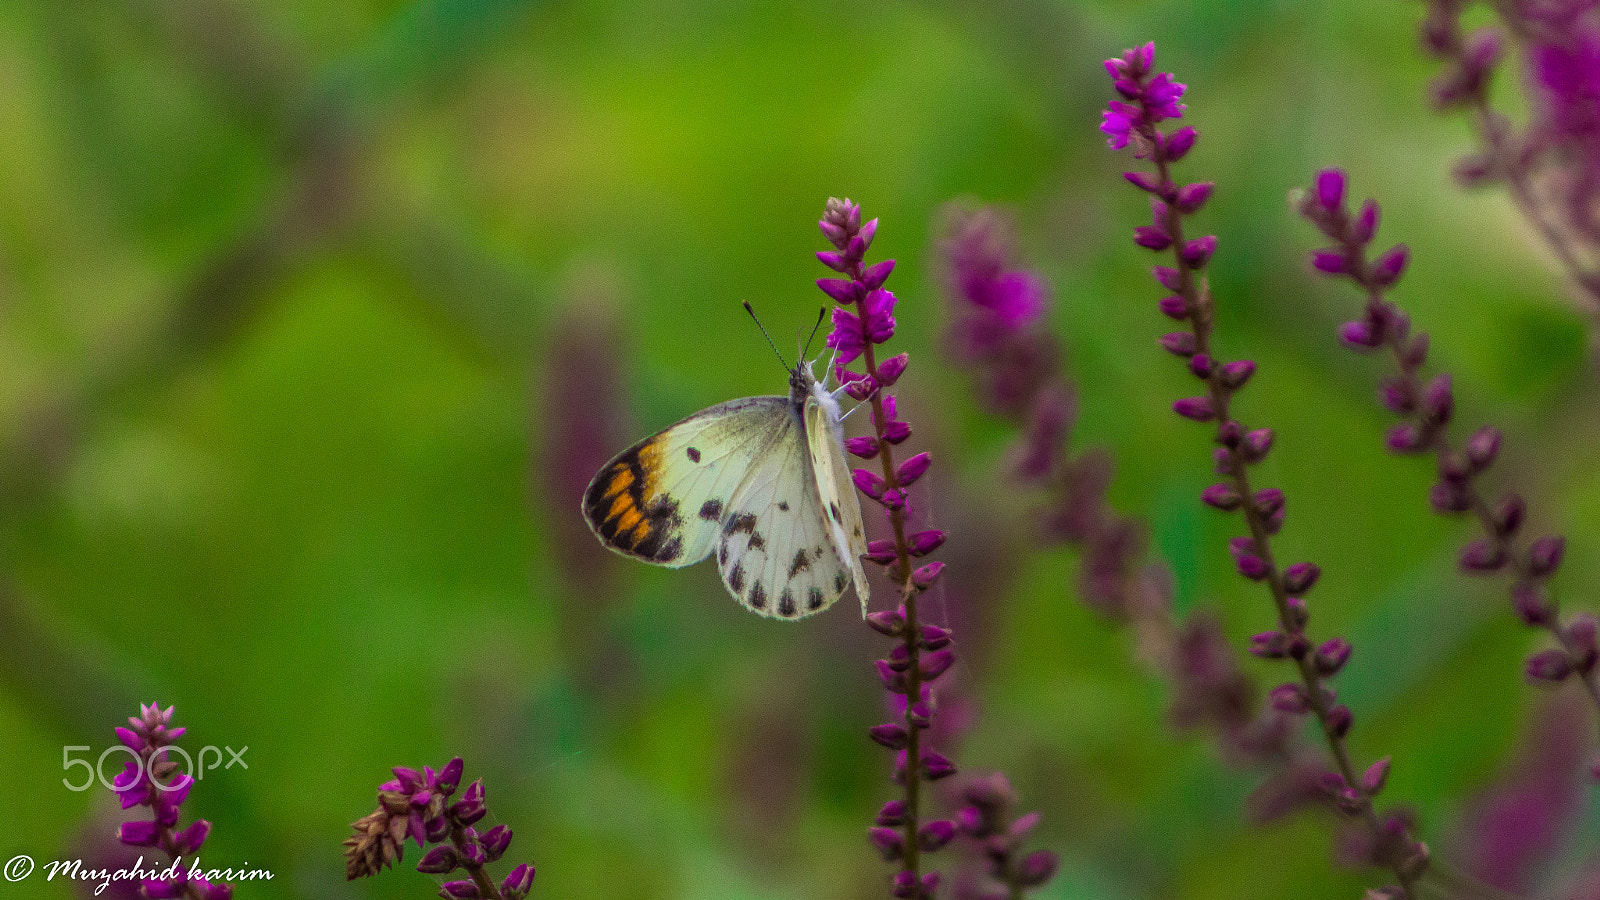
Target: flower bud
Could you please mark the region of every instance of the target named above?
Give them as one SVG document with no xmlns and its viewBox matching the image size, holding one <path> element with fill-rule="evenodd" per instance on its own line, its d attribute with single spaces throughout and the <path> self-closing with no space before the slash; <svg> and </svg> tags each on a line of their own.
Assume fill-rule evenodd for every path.
<svg viewBox="0 0 1600 900">
<path fill-rule="evenodd" d="M 441 844 L 430 849 L 417 864 L 417 871 L 426 874 L 447 874 L 458 867 L 458 857 L 454 848 L 448 844 Z"/>
<path fill-rule="evenodd" d="M 520 864 L 505 878 L 501 885 L 501 892 L 504 900 L 522 900 L 526 895 L 531 887 L 535 874 L 535 868 L 528 864 Z"/>
<path fill-rule="evenodd" d="M 1493 462 L 1499 451 L 1501 443 L 1501 433 L 1494 427 L 1487 426 L 1481 428 L 1468 438 L 1464 448 L 1467 456 L 1476 470 L 1485 469 Z"/>
<path fill-rule="evenodd" d="M 880 826 L 869 829 L 869 840 L 879 851 L 886 861 L 896 861 L 902 857 L 904 849 L 904 839 L 900 831 L 896 829 Z"/>
<path fill-rule="evenodd" d="M 922 656 L 919 661 L 919 667 L 922 679 L 926 682 L 931 682 L 943 674 L 954 664 L 956 657 L 954 651 L 948 649 L 944 649 Z"/>
<path fill-rule="evenodd" d="M 1049 850 L 1039 850 L 1027 855 L 1018 866 L 1016 872 L 1016 881 L 1025 887 L 1035 887 L 1045 884 L 1055 873 L 1059 864 L 1057 856 Z"/>
<path fill-rule="evenodd" d="M 1187 318 L 1190 311 L 1187 301 L 1180 295 L 1171 295 L 1160 299 L 1158 307 L 1162 313 L 1175 320 L 1183 320 Z"/>
<path fill-rule="evenodd" d="M 1315 584 L 1320 576 L 1320 567 L 1310 562 L 1299 562 L 1291 565 L 1284 570 L 1283 577 L 1284 588 L 1289 595 L 1299 596 L 1309 591 Z"/>
<path fill-rule="evenodd" d="M 1206 488 L 1202 493 L 1203 503 L 1224 511 L 1232 511 L 1238 509 L 1241 503 L 1241 497 L 1233 487 L 1225 483 L 1217 483 Z"/>
<path fill-rule="evenodd" d="M 1207 422 L 1214 418 L 1215 414 L 1213 404 L 1209 397 L 1191 397 L 1178 400 L 1173 405 L 1174 411 L 1179 415 L 1197 422 Z"/>
<path fill-rule="evenodd" d="M 902 489 L 908 487 L 921 477 L 931 465 L 931 453 L 924 452 L 915 455 L 901 464 L 897 469 L 896 476 L 899 485 Z"/>
<path fill-rule="evenodd" d="M 947 820 L 937 820 L 922 826 L 918 832 L 918 843 L 922 850 L 930 852 L 936 851 L 942 848 L 956 836 L 956 827 L 954 822 Z"/>
<path fill-rule="evenodd" d="M 1477 539 L 1468 543 L 1460 553 L 1459 562 L 1462 569 L 1468 572 L 1486 574 L 1502 569 L 1508 560 L 1506 554 L 1499 542 L 1486 539 Z"/>
<path fill-rule="evenodd" d="M 892 800 L 885 803 L 875 820 L 877 825 L 887 827 L 892 827 L 904 824 L 907 819 L 907 808 L 904 800 Z"/>
<path fill-rule="evenodd" d="M 1528 572 L 1530 576 L 1537 578 L 1546 577 L 1554 572 L 1560 565 L 1564 552 L 1565 538 L 1557 535 L 1538 538 L 1529 548 Z"/>
<path fill-rule="evenodd" d="M 1203 207 L 1214 190 L 1214 182 L 1201 182 L 1186 185 L 1178 189 L 1174 203 L 1182 214 L 1193 214 Z"/>
<path fill-rule="evenodd" d="M 1231 390 L 1236 390 L 1242 387 L 1254 373 L 1256 366 L 1252 360 L 1238 360 L 1223 365 L 1218 371 L 1218 380 L 1226 387 Z"/>
<path fill-rule="evenodd" d="M 1398 244 L 1385 253 L 1371 265 L 1370 277 L 1373 282 L 1380 286 L 1390 286 L 1399 279 L 1405 268 L 1409 257 L 1409 251 L 1406 245 Z"/>
<path fill-rule="evenodd" d="M 1554 602 L 1539 585 L 1522 582 L 1513 587 L 1512 595 L 1514 609 L 1527 625 L 1539 626 L 1554 622 L 1556 607 Z"/>
<path fill-rule="evenodd" d="M 1291 714 L 1305 714 L 1310 708 L 1308 695 L 1304 686 L 1296 683 L 1284 683 L 1274 688 L 1270 693 L 1270 701 L 1272 706 L 1279 711 Z"/>
<path fill-rule="evenodd" d="M 922 768 L 924 776 L 930 781 L 939 780 L 956 774 L 957 768 L 944 756 L 936 752 L 925 752 L 922 757 Z"/>
<path fill-rule="evenodd" d="M 1314 668 L 1321 677 L 1332 677 L 1342 670 L 1352 652 L 1352 648 L 1348 641 L 1342 638 L 1333 638 L 1323 643 L 1318 649 L 1313 660 Z"/>
<path fill-rule="evenodd" d="M 945 542 L 946 532 L 939 530 L 933 529 L 913 533 L 908 540 L 910 554 L 914 557 L 922 557 L 937 550 Z"/>
<path fill-rule="evenodd" d="M 898 612 L 886 610 L 869 614 L 866 618 L 866 623 L 876 631 L 888 637 L 898 637 L 903 633 L 905 626 L 904 617 Z"/>
<path fill-rule="evenodd" d="M 1329 711 L 1326 724 L 1327 733 L 1336 739 L 1344 737 L 1350 730 L 1353 724 L 1353 714 L 1347 706 L 1341 704 L 1334 707 Z"/>
<path fill-rule="evenodd" d="M 1289 640 L 1288 636 L 1279 631 L 1269 631 L 1252 636 L 1249 652 L 1257 657 L 1267 659 L 1281 659 L 1287 655 Z"/>
<path fill-rule="evenodd" d="M 909 738 L 908 731 L 904 725 L 897 723 L 887 723 L 872 727 L 869 731 L 869 736 L 877 743 L 891 750 L 899 750 L 906 748 Z"/>
<path fill-rule="evenodd" d="M 1240 452 L 1246 461 L 1252 463 L 1258 462 L 1266 456 L 1272 446 L 1274 434 L 1270 428 L 1262 428 L 1248 432 L 1241 443 Z"/>
<path fill-rule="evenodd" d="M 1198 347 L 1198 340 L 1192 332 L 1182 331 L 1165 334 L 1160 340 L 1161 346 L 1171 354 L 1183 357 L 1189 357 L 1194 355 Z"/>
<path fill-rule="evenodd" d="M 1390 768 L 1390 757 L 1383 757 L 1368 768 L 1362 776 L 1362 788 L 1369 796 L 1379 794 L 1385 785 Z"/>
<path fill-rule="evenodd" d="M 878 454 L 880 447 L 878 439 L 872 436 L 851 437 L 845 441 L 845 446 L 848 452 L 860 458 L 873 458 Z"/>
<path fill-rule="evenodd" d="M 1537 680 L 1560 682 L 1570 675 L 1572 670 L 1571 662 L 1566 652 L 1560 649 L 1549 649 L 1532 654 L 1526 662 L 1525 670 L 1528 677 Z"/>
</svg>

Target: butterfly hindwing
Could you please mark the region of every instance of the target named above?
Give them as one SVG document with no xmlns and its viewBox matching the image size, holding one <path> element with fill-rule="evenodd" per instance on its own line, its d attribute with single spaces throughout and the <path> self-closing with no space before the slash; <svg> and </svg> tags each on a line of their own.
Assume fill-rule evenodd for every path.
<svg viewBox="0 0 1600 900">
<path fill-rule="evenodd" d="M 823 392 L 817 391 L 823 399 L 813 395 L 805 404 L 805 415 L 808 454 L 819 496 L 819 504 L 835 555 L 847 563 L 865 616 L 869 591 L 861 558 L 867 552 L 862 515 L 845 456 L 837 405 Z"/>
<path fill-rule="evenodd" d="M 791 413 L 779 436 L 753 465 L 736 492 L 722 526 L 718 549 L 718 567 L 730 592 L 746 607 L 764 616 L 792 619 L 811 615 L 830 606 L 852 582 L 851 572 L 834 549 L 824 521 L 816 479 L 812 475 L 801 415 Z"/>
<path fill-rule="evenodd" d="M 682 567 L 704 559 L 716 545 L 736 492 L 754 467 L 761 467 L 772 445 L 793 418 L 789 398 L 772 396 L 736 399 L 703 410 L 626 449 L 599 471 L 584 493 L 582 508 L 587 521 L 605 546 L 627 556 L 667 567 Z"/>
</svg>

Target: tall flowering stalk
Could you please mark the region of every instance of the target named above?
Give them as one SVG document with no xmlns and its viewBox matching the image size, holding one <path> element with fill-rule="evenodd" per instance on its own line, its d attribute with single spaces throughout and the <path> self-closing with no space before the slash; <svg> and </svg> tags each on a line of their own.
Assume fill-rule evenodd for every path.
<svg viewBox="0 0 1600 900">
<path fill-rule="evenodd" d="M 1156 282 L 1171 293 L 1159 302 L 1162 312 L 1188 328 L 1162 337 L 1163 348 L 1186 361 L 1190 372 L 1205 386 L 1205 394 L 1176 401 L 1173 408 L 1180 416 L 1200 423 L 1216 422 L 1215 470 L 1224 480 L 1205 489 L 1201 499 L 1213 508 L 1242 514 L 1248 534 L 1231 540 L 1230 548 L 1241 576 L 1266 585 L 1277 614 L 1278 628 L 1253 637 L 1251 651 L 1259 657 L 1289 661 L 1299 677 L 1272 690 L 1272 704 L 1291 716 L 1309 713 L 1316 718 L 1336 765 L 1322 777 L 1322 786 L 1337 809 L 1364 827 L 1360 857 L 1392 871 L 1399 883 L 1382 889 L 1389 896 L 1413 898 L 1429 860 L 1427 846 L 1411 838 L 1409 820 L 1403 815 L 1380 816 L 1372 803 L 1384 785 L 1390 765 L 1386 757 L 1359 773 L 1345 741 L 1354 721 L 1350 708 L 1337 702 L 1330 681 L 1346 664 L 1352 648 L 1342 637 L 1316 644 L 1307 630 L 1309 614 L 1304 598 L 1321 574 L 1317 565 L 1306 561 L 1280 568 L 1270 543 L 1285 521 L 1286 505 L 1281 489 L 1253 489 L 1249 469 L 1267 456 L 1274 439 L 1270 428 L 1249 429 L 1234 413 L 1231 401 L 1255 373 L 1255 364 L 1248 360 L 1224 362 L 1213 356 L 1214 301 L 1202 272 L 1216 249 L 1215 236 L 1185 237 L 1184 218 L 1201 210 L 1213 190 L 1211 182 L 1178 184 L 1170 171 L 1196 143 L 1197 131 L 1187 126 L 1165 133 L 1158 126 L 1164 121 L 1181 117 L 1186 107 L 1179 102 L 1186 88 L 1167 73 L 1153 73 L 1153 43 L 1105 62 L 1121 100 L 1111 102 L 1101 126 L 1114 150 L 1132 146 L 1136 158 L 1149 160 L 1155 171 L 1128 172 L 1125 179 L 1152 197 L 1153 223 L 1135 229 L 1136 244 L 1158 253 L 1170 251 L 1173 265 L 1154 268 Z"/>
<path fill-rule="evenodd" d="M 1515 203 L 1590 301 L 1600 304 L 1600 7 L 1591 0 L 1548 0 L 1490 3 L 1501 19 L 1502 28 L 1484 27 L 1468 35 L 1460 21 L 1471 0 L 1428 0 L 1422 33 L 1424 49 L 1447 66 L 1433 84 L 1432 99 L 1438 109 L 1463 109 L 1470 117 L 1482 147 L 1458 161 L 1456 178 L 1469 187 L 1503 181 Z M 1490 103 L 1489 87 L 1504 50 L 1507 31 L 1523 49 L 1532 118 L 1521 131 Z"/>
<path fill-rule="evenodd" d="M 180 818 L 180 808 L 194 783 L 194 777 L 182 771 L 168 750 L 187 729 L 171 725 L 174 707 L 161 708 L 155 704 L 140 706 L 140 716 L 129 718 L 129 728 L 115 728 L 117 738 L 137 755 L 112 783 L 124 810 L 137 806 L 149 807 L 153 818 L 148 821 L 131 821 L 120 824 L 117 838 L 125 845 L 141 848 L 158 848 L 178 863 L 183 856 L 198 852 L 212 829 L 210 821 L 198 819 L 184 829 L 175 831 Z M 181 897 L 190 900 L 229 900 L 233 886 L 223 883 L 211 883 L 180 866 L 172 879 L 144 879 L 140 888 L 146 897 L 158 900 Z"/>
<path fill-rule="evenodd" d="M 1530 656 L 1525 670 L 1531 678 L 1554 682 L 1576 677 L 1600 711 L 1599 648 L 1596 618 L 1591 614 L 1572 615 L 1563 624 L 1556 597 L 1547 584 L 1562 562 L 1566 538 L 1553 534 L 1526 540 L 1523 527 L 1528 512 L 1523 497 L 1511 491 L 1491 500 L 1479 481 L 1496 460 L 1502 441 L 1501 433 L 1490 425 L 1478 429 L 1457 447 L 1448 430 L 1456 408 L 1450 375 L 1423 376 L 1429 345 L 1427 333 L 1411 331 L 1409 317 L 1385 297 L 1404 272 L 1409 250 L 1401 243 L 1369 260 L 1369 249 L 1378 225 L 1380 206 L 1369 198 L 1353 217 L 1345 203 L 1346 175 L 1338 169 L 1322 170 L 1298 203 L 1300 213 L 1334 243 L 1312 253 L 1313 268 L 1330 277 L 1350 279 L 1366 296 L 1362 317 L 1342 325 L 1339 338 L 1352 350 L 1389 356 L 1394 369 L 1380 381 L 1380 402 L 1403 420 L 1388 432 L 1387 446 L 1396 453 L 1434 456 L 1440 477 L 1430 492 L 1430 504 L 1441 514 L 1469 514 L 1478 521 L 1483 535 L 1465 545 L 1458 558 L 1464 571 L 1481 575 L 1507 573 L 1512 608 L 1526 625 L 1548 631 L 1556 645 Z"/>
<path fill-rule="evenodd" d="M 471 783 L 453 803 L 450 798 L 455 795 L 465 767 L 461 758 L 455 757 L 438 771 L 426 766 L 422 772 L 404 766 L 392 769 L 395 778 L 378 786 L 378 808 L 352 824 L 355 834 L 344 841 L 348 880 L 373 875 L 403 858 L 404 841 L 412 838 L 419 848 L 433 844 L 416 865 L 418 872 L 443 876 L 460 869 L 469 877 L 444 883 L 438 893 L 445 900 L 523 900 L 530 888 L 536 871 L 531 864 L 519 864 L 498 884 L 488 871 L 487 865 L 501 859 L 514 835 L 506 825 L 498 825 L 480 833 L 474 826 L 487 814 L 481 778 Z"/>
<path fill-rule="evenodd" d="M 917 562 L 939 548 L 947 536 L 936 528 L 908 534 L 909 488 L 928 471 L 932 457 L 924 452 L 897 463 L 893 449 L 911 436 L 911 426 L 898 418 L 895 397 L 887 392 L 907 369 L 908 355 L 904 353 L 879 361 L 876 348 L 893 337 L 895 296 L 882 287 L 894 266 L 893 259 L 866 266 L 864 260 L 877 229 L 877 219 L 863 223 L 857 203 L 830 198 L 818 226 L 835 249 L 816 254 L 821 262 L 845 277 L 818 280 L 818 286 L 836 303 L 826 344 L 836 350 L 834 374 L 850 397 L 869 405 L 874 434 L 847 440 L 847 450 L 859 458 L 878 461 L 877 472 L 863 467 L 853 471 L 854 485 L 885 512 L 893 537 L 869 543 L 867 559 L 883 566 L 900 593 L 898 609 L 869 614 L 868 625 L 899 643 L 876 666 L 897 719 L 870 729 L 871 739 L 897 753 L 893 779 L 904 788 L 901 796 L 884 804 L 868 838 L 899 870 L 891 880 L 893 897 L 932 898 L 941 879 L 937 871 L 925 871 L 924 854 L 940 850 L 958 835 L 958 823 L 947 819 L 926 820 L 924 783 L 948 778 L 957 772 L 950 760 L 927 745 L 927 737 L 937 711 L 932 686 L 957 660 L 949 630 L 919 620 L 917 598 L 939 580 L 943 562 Z M 996 871 L 1013 895 L 1046 882 L 1055 869 L 1054 855 L 1034 855 L 1013 864 L 1009 854 Z M 860 359 L 863 372 L 846 368 Z"/>
<path fill-rule="evenodd" d="M 1245 764 L 1293 762 L 1301 755 L 1289 717 L 1270 708 L 1261 713 L 1256 683 L 1242 668 L 1214 621 L 1202 613 L 1180 621 L 1171 605 L 1171 574 L 1163 565 L 1144 559 L 1146 524 L 1115 510 L 1105 498 L 1113 470 L 1108 454 L 1095 448 L 1076 454 L 1071 450 L 1076 388 L 1061 370 L 1065 353 L 1056 337 L 1038 325 L 1050 301 L 1043 279 L 1015 264 L 1010 222 L 995 208 L 950 211 L 940 243 L 952 319 L 946 342 L 955 361 L 976 374 L 986 406 L 1019 423 L 1021 434 L 1009 452 L 1008 474 L 1019 484 L 1040 489 L 1045 499 L 1036 513 L 1035 536 L 1046 546 L 1071 546 L 1082 554 L 1078 595 L 1095 612 L 1134 631 L 1140 654 L 1173 682 L 1176 693 L 1170 712 L 1174 724 L 1184 729 L 1210 728 L 1230 761 Z M 1274 816 L 1287 808 L 1275 798 L 1283 794 L 1285 778 L 1295 779 L 1299 771 L 1291 765 L 1262 787 L 1251 807 Z"/>
<path fill-rule="evenodd" d="M 867 622 L 876 630 L 900 642 L 886 658 L 876 661 L 880 676 L 899 715 L 898 720 L 871 729 L 872 739 L 899 753 L 893 778 L 904 786 L 903 798 L 886 803 L 868 835 L 887 859 L 902 866 L 891 882 L 894 897 L 931 898 L 940 880 L 937 871 L 923 872 L 922 854 L 943 848 L 956 834 L 955 824 L 945 819 L 923 823 L 923 782 L 946 778 L 957 772 L 951 761 L 924 745 L 924 733 L 935 715 L 929 687 L 955 663 L 950 632 L 918 620 L 917 596 L 937 582 L 944 563 L 932 562 L 913 568 L 913 561 L 939 548 L 946 536 L 936 529 L 907 536 L 907 489 L 930 468 L 931 456 L 923 452 L 897 465 L 892 448 L 910 437 L 910 425 L 898 419 L 895 398 L 885 393 L 906 369 L 909 356 L 902 354 L 879 362 L 875 348 L 893 336 L 895 296 L 881 287 L 895 266 L 891 259 L 867 267 L 863 260 L 877 230 L 877 219 L 862 223 L 858 204 L 831 198 L 818 225 L 835 250 L 817 253 L 819 260 L 846 278 L 818 280 L 818 286 L 837 303 L 826 344 L 835 349 L 835 375 L 852 398 L 869 403 L 874 435 L 850 439 L 846 446 L 856 457 L 879 460 L 879 472 L 855 468 L 852 476 L 858 489 L 885 510 L 894 538 L 870 543 L 868 559 L 888 567 L 890 580 L 900 589 L 899 609 L 870 615 Z M 859 358 L 865 371 L 860 373 L 844 368 Z"/>
</svg>

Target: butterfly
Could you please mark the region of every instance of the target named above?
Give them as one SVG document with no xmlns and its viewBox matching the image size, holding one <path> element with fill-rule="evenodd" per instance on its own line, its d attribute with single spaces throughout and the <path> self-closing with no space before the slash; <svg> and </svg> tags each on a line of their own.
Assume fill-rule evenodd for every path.
<svg viewBox="0 0 1600 900">
<path fill-rule="evenodd" d="M 590 482 L 582 498 L 582 513 L 601 542 L 615 552 L 650 563 L 679 569 L 715 554 L 724 585 L 738 602 L 762 616 L 798 619 L 825 610 L 853 584 L 865 614 L 869 591 L 861 558 L 866 552 L 863 521 L 844 450 L 840 405 L 803 362 L 789 370 L 789 395 L 746 397 L 711 406 L 633 445 L 606 464 Z"/>
</svg>

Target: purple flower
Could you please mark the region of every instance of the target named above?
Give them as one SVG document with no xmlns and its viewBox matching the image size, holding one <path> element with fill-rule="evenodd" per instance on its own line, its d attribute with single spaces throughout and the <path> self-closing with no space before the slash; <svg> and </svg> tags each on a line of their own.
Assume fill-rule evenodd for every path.
<svg viewBox="0 0 1600 900">
<path fill-rule="evenodd" d="M 1170 74 L 1163 73 L 1147 79 L 1153 63 L 1153 43 L 1127 51 L 1121 58 L 1107 60 L 1105 64 L 1119 93 L 1129 102 L 1111 101 L 1104 112 L 1100 129 L 1108 135 L 1108 145 L 1115 150 L 1121 150 L 1133 142 L 1154 142 L 1154 126 L 1164 120 L 1182 116 L 1186 106 L 1178 102 L 1185 90 L 1185 85 L 1173 81 Z M 1148 153 L 1142 148 L 1135 152 L 1142 158 Z"/>
<path fill-rule="evenodd" d="M 181 808 L 195 780 L 180 769 L 177 760 L 166 751 L 187 729 L 171 727 L 174 708 L 161 709 L 158 704 L 140 705 L 140 716 L 128 718 L 129 727 L 114 730 L 121 743 L 138 754 L 138 761 L 129 761 L 112 785 L 124 809 L 140 806 L 149 807 L 151 819 L 123 822 L 118 829 L 118 840 L 129 846 L 158 848 L 172 856 L 191 855 L 198 851 L 211 831 L 211 822 L 199 819 L 184 829 L 174 832 L 181 815 Z M 225 884 L 190 883 L 190 887 L 206 898 L 225 898 L 232 890 Z M 151 896 L 178 893 L 185 882 L 150 880 L 144 883 Z"/>
<path fill-rule="evenodd" d="M 481 780 L 472 782 L 453 803 L 465 767 L 461 758 L 455 757 L 437 771 L 428 766 L 421 772 L 408 767 L 394 767 L 394 779 L 379 785 L 377 809 L 353 823 L 354 834 L 344 841 L 348 880 L 373 875 L 403 858 L 403 841 L 413 838 L 419 847 L 433 845 L 417 863 L 417 871 L 431 875 L 445 875 L 463 868 L 472 878 L 445 883 L 439 894 L 449 900 L 520 900 L 532 883 L 533 866 L 519 865 L 496 890 L 485 866 L 500 859 L 513 838 L 510 828 L 500 824 L 481 833 L 472 826 L 486 814 L 485 793 Z M 487 896 L 479 885 L 490 884 Z"/>
</svg>

